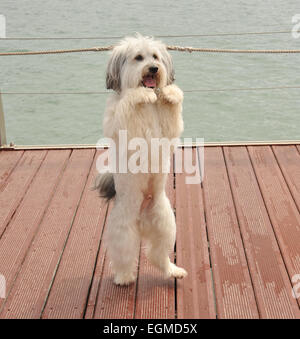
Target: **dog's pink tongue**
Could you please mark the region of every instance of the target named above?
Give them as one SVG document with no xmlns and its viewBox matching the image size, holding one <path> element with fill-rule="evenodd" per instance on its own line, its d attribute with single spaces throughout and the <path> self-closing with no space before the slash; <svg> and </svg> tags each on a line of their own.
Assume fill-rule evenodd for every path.
<svg viewBox="0 0 300 339">
<path fill-rule="evenodd" d="M 144 76 L 143 82 L 146 87 L 156 87 L 156 81 L 153 77 L 152 79 L 152 76 L 146 76 L 145 78 Z"/>
</svg>

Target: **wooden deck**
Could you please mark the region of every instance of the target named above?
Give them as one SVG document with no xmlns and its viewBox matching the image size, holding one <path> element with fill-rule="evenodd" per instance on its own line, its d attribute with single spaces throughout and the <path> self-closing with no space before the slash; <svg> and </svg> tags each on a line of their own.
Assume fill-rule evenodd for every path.
<svg viewBox="0 0 300 339">
<path fill-rule="evenodd" d="M 188 278 L 178 281 L 164 280 L 159 272 L 146 261 L 143 248 L 140 255 L 138 279 L 136 284 L 126 287 L 113 286 L 110 267 L 102 237 L 106 230 L 105 225 L 110 209 L 90 188 L 96 173 L 95 163 L 98 153 L 95 149 L 31 150 L 0 151 L 0 274 L 6 278 L 6 299 L 0 299 L 0 318 L 9 318 L 300 318 L 300 298 L 294 299 L 292 291 L 293 277 L 300 274 L 300 145 L 263 146 L 218 146 L 205 148 L 205 170 L 202 185 L 185 185 L 185 174 L 170 174 L 168 185 L 168 194 L 173 205 L 177 221 L 177 239 L 174 260 L 188 271 Z M 198 150 L 193 148 L 194 155 L 199 157 Z"/>
</svg>

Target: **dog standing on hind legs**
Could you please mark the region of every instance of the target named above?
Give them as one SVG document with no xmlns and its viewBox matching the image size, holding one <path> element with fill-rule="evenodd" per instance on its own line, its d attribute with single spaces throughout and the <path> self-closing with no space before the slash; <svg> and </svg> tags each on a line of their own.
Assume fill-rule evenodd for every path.
<svg viewBox="0 0 300 339">
<path fill-rule="evenodd" d="M 113 50 L 108 64 L 106 82 L 108 89 L 114 89 L 113 93 L 108 99 L 103 125 L 104 136 L 113 140 L 117 146 L 117 160 L 119 152 L 119 131 L 126 131 L 129 142 L 135 138 L 143 138 L 150 149 L 153 138 L 166 138 L 170 140 L 179 137 L 183 130 L 182 109 L 183 93 L 174 83 L 174 72 L 172 60 L 164 44 L 151 38 L 137 35 L 123 40 Z M 109 200 L 114 198 L 114 204 L 108 219 L 106 241 L 108 253 L 114 275 L 114 282 L 119 285 L 128 285 L 136 280 L 136 269 L 141 237 L 145 238 L 147 245 L 146 254 L 151 263 L 160 269 L 166 277 L 182 278 L 187 275 L 186 271 L 172 263 L 169 258 L 169 254 L 174 248 L 176 233 L 176 225 L 173 211 L 165 192 L 167 174 L 162 171 L 163 165 L 170 162 L 170 156 L 166 159 L 161 156 L 158 173 L 151 173 L 151 158 L 147 155 L 149 161 L 147 173 L 110 173 L 100 174 L 95 185 L 101 196 Z M 133 153 L 128 150 L 127 161 Z"/>
</svg>

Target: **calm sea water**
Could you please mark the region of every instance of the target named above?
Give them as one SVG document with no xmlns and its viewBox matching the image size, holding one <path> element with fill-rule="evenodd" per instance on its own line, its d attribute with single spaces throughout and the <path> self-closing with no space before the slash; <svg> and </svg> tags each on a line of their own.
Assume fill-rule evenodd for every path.
<svg viewBox="0 0 300 339">
<path fill-rule="evenodd" d="M 244 0 L 240 1 L 232 0 L 153 1 L 51 0 L 46 1 L 30 0 L 0 0 L 0 14 L 5 15 L 7 23 L 7 37 L 104 37 L 131 35 L 136 31 L 149 36 L 252 32 L 293 30 L 292 17 L 300 11 L 300 0 Z M 176 83 L 186 92 L 183 111 L 186 137 L 204 137 L 205 141 L 228 141 L 300 139 L 300 89 L 258 91 L 206 92 L 188 92 L 189 90 L 261 87 L 300 86 L 300 55 L 270 55 L 208 54 L 171 52 L 176 70 Z M 95 143 L 102 135 L 102 120 L 107 94 L 75 95 L 3 95 L 8 141 L 18 144 L 44 144 Z M 0 57 L 0 89 L 4 92 L 70 92 L 105 91 L 105 69 L 108 59 L 108 52 L 60 55 Z M 249 35 L 179 38 L 162 38 L 166 44 L 211 48 L 254 49 L 300 49 L 300 39 L 293 38 L 291 33 L 264 35 Z M 114 44 L 116 39 L 89 40 L 0 40 L 0 51 L 61 49 L 84 48 Z"/>
</svg>

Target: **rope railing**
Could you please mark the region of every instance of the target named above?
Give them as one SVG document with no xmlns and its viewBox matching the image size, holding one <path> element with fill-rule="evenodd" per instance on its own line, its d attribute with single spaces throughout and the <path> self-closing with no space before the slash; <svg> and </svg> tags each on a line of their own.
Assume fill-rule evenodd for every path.
<svg viewBox="0 0 300 339">
<path fill-rule="evenodd" d="M 296 54 L 300 53 L 300 49 L 276 50 L 259 50 L 255 49 L 251 50 L 247 49 L 226 49 L 204 48 L 198 48 L 190 47 L 174 46 L 170 45 L 166 48 L 171 51 L 189 52 L 189 53 L 193 52 L 210 53 L 233 53 L 256 54 Z M 105 46 L 103 47 L 97 47 L 77 49 L 50 50 L 40 51 L 30 51 L 8 52 L 0 53 L 0 56 L 12 56 L 35 55 L 58 54 L 72 53 L 87 52 L 100 52 L 112 50 L 114 46 Z"/>
<path fill-rule="evenodd" d="M 243 91 L 254 91 L 277 90 L 283 90 L 296 89 L 300 89 L 300 86 L 279 86 L 275 87 L 256 87 L 234 88 L 225 88 L 217 89 L 219 88 L 211 89 L 186 89 L 188 90 L 183 89 L 184 94 L 185 93 L 214 92 L 220 92 Z M 3 91 L 5 92 L 0 92 L 1 94 L 6 95 L 96 95 L 100 94 L 101 95 L 105 95 L 111 93 L 110 91 L 85 91 L 67 92 L 61 91 L 63 92 L 23 92 L 7 91 Z"/>
<path fill-rule="evenodd" d="M 300 50 L 259 50 L 255 49 L 251 50 L 247 49 L 221 49 L 201 48 L 188 47 L 174 46 L 167 46 L 168 50 L 184 52 L 193 52 L 214 53 L 236 53 L 257 54 L 283 54 L 288 53 L 286 54 L 295 53 L 300 53 Z"/>
<path fill-rule="evenodd" d="M 0 56 L 11 56 L 30 55 L 36 55 L 55 54 L 73 53 L 86 52 L 97 52 L 108 51 L 113 49 L 113 46 L 107 46 L 105 47 L 97 47 L 78 49 L 58 50 L 37 51 L 31 51 L 25 52 L 27 51 L 14 52 L 0 53 Z"/>
</svg>

